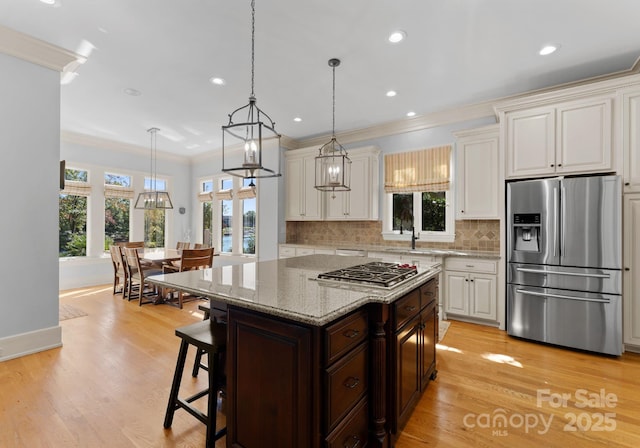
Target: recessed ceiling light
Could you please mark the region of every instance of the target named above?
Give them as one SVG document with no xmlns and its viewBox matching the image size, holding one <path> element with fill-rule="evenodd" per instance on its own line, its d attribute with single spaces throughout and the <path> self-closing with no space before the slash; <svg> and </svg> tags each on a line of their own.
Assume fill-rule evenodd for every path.
<svg viewBox="0 0 640 448">
<path fill-rule="evenodd" d="M 142 93 L 138 90 L 131 88 L 126 88 L 122 91 L 126 94 L 132 96 L 140 96 L 141 94 Z"/>
<path fill-rule="evenodd" d="M 417 114 L 413 111 L 408 111 L 410 112 L 407 112 L 406 116 L 408 117 L 412 117 L 416 115 Z"/>
<path fill-rule="evenodd" d="M 404 31 L 398 30 L 391 33 L 388 38 L 388 41 L 392 43 L 398 43 L 402 41 L 406 38 L 406 34 Z"/>
<path fill-rule="evenodd" d="M 295 122 L 301 122 L 302 120 L 302 118 L 298 117 L 296 117 L 292 120 Z"/>
<path fill-rule="evenodd" d="M 388 97 L 393 97 L 397 95 L 397 92 L 393 90 L 391 90 L 386 93 L 387 98 Z"/>
<path fill-rule="evenodd" d="M 60 0 L 40 0 L 41 3 L 51 6 L 60 6 Z"/>
<path fill-rule="evenodd" d="M 211 83 L 215 85 L 221 85 L 219 86 L 225 85 L 226 81 L 222 78 L 216 77 L 211 77 L 210 80 Z"/>
<path fill-rule="evenodd" d="M 539 55 L 543 55 L 543 56 L 551 54 L 558 50 L 559 46 L 560 45 L 554 44 L 550 44 L 542 47 L 539 52 Z"/>
</svg>

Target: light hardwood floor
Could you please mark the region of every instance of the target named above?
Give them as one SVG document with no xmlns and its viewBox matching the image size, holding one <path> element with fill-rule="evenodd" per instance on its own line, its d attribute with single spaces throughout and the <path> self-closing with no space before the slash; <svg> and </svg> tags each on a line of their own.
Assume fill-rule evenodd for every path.
<svg viewBox="0 0 640 448">
<path fill-rule="evenodd" d="M 85 311 L 89 315 L 62 321 L 64 347 L 0 363 L 0 447 L 204 447 L 204 426 L 182 411 L 177 411 L 171 431 L 162 427 L 168 393 L 179 345 L 174 328 L 202 319 L 195 302 L 188 303 L 183 310 L 167 306 L 139 305 L 111 295 L 110 286 L 61 292 L 61 300 Z M 453 321 L 438 351 L 438 378 L 429 386 L 396 444 L 396 448 L 447 447 L 601 447 L 640 447 L 640 356 L 628 353 L 618 359 L 545 346 L 515 339 L 496 329 Z M 204 386 L 205 374 L 194 381 L 187 371 L 182 384 L 193 391 Z M 591 407 L 580 407 L 588 397 Z M 224 447 L 224 438 L 216 446 Z"/>
</svg>

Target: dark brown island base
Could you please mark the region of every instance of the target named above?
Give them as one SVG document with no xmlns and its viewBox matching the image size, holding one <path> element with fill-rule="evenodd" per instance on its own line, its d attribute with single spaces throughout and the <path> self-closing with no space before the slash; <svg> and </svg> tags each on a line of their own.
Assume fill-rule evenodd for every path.
<svg viewBox="0 0 640 448">
<path fill-rule="evenodd" d="M 321 255 L 307 256 L 157 276 L 152 281 L 157 284 L 208 297 L 214 307 L 227 309 L 228 340 L 227 349 L 227 448 L 334 448 L 391 447 L 429 382 L 436 377 L 436 346 L 438 331 L 438 276 L 441 266 L 418 267 L 418 274 L 390 289 L 316 280 L 319 273 L 377 260 L 368 258 Z"/>
</svg>

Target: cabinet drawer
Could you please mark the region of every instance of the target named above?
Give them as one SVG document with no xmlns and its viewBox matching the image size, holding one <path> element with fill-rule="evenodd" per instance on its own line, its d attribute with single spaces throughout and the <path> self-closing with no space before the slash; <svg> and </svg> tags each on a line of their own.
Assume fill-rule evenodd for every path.
<svg viewBox="0 0 640 448">
<path fill-rule="evenodd" d="M 327 430 L 331 431 L 346 415 L 357 402 L 365 396 L 368 388 L 367 365 L 368 367 L 368 344 L 363 344 L 352 352 L 334 364 L 331 368 L 327 369 L 326 376 L 326 380 L 328 399 L 326 408 L 327 416 Z"/>
<path fill-rule="evenodd" d="M 420 287 L 421 296 L 421 303 L 423 307 L 438 299 L 437 294 L 438 296 L 438 283 L 437 278 L 433 278 L 426 283 Z"/>
<path fill-rule="evenodd" d="M 279 251 L 279 256 L 280 258 L 291 257 L 295 257 L 296 255 L 296 251 L 295 247 L 288 247 L 280 246 Z"/>
<path fill-rule="evenodd" d="M 394 331 L 400 328 L 419 313 L 421 305 L 420 289 L 417 288 L 398 300 L 394 304 L 395 316 L 394 327 Z"/>
<path fill-rule="evenodd" d="M 331 325 L 325 329 L 325 364 L 330 365 L 340 357 L 359 344 L 367 338 L 368 332 L 368 322 L 366 312 L 362 311 L 350 315 Z"/>
<path fill-rule="evenodd" d="M 314 254 L 315 252 L 313 248 L 296 248 L 295 251 L 295 255 L 298 256 L 302 256 Z"/>
<path fill-rule="evenodd" d="M 479 272 L 496 274 L 496 261 L 492 260 L 457 258 L 447 258 L 445 262 L 445 270 L 453 270 L 467 272 Z"/>
<path fill-rule="evenodd" d="M 368 446 L 368 404 L 365 398 L 354 408 L 341 424 L 337 427 L 335 431 L 326 438 L 326 448 L 364 448 Z"/>
<path fill-rule="evenodd" d="M 320 254 L 335 255 L 335 250 L 333 249 L 320 249 L 316 248 L 314 251 L 315 254 Z"/>
</svg>

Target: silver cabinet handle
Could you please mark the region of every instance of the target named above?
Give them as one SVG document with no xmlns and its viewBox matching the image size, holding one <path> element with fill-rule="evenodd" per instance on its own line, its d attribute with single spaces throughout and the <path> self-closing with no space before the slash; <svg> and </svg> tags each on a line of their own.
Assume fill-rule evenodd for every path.
<svg viewBox="0 0 640 448">
<path fill-rule="evenodd" d="M 610 278 L 610 274 L 590 274 L 571 272 L 561 272 L 523 268 L 519 267 L 515 269 L 520 272 L 532 273 L 545 275 L 549 274 L 554 275 L 559 275 L 580 277 L 599 278 Z"/>
<path fill-rule="evenodd" d="M 548 297 L 553 298 L 573 300 L 602 303 L 608 303 L 611 301 L 607 299 L 595 299 L 579 297 L 563 295 L 560 294 L 542 293 L 534 291 L 530 291 L 522 289 L 516 289 L 516 292 L 519 293 L 541 297 L 547 298 Z"/>
</svg>

